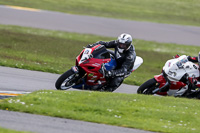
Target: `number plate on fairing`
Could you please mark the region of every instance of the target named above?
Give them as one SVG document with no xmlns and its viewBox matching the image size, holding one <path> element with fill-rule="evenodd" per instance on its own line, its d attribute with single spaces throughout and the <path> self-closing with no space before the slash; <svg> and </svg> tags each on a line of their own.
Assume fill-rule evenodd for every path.
<svg viewBox="0 0 200 133">
<path fill-rule="evenodd" d="M 85 60 L 89 59 L 92 51 L 92 49 L 88 48 L 86 48 L 83 53 L 80 61 L 79 60 L 79 64 L 83 63 Z"/>
</svg>

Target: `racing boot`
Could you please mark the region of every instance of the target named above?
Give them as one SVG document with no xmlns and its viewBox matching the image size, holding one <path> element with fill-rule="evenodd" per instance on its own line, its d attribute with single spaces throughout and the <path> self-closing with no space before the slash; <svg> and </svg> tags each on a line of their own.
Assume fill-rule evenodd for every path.
<svg viewBox="0 0 200 133">
<path fill-rule="evenodd" d="M 197 80 L 191 77 L 188 77 L 188 89 L 193 90 L 197 89 L 196 88 Z"/>
<path fill-rule="evenodd" d="M 188 77 L 188 83 L 187 81 L 188 89 L 185 94 L 185 96 L 188 98 L 194 98 L 196 95 L 196 90 L 197 86 L 196 88 L 197 80 L 192 77 Z"/>
</svg>

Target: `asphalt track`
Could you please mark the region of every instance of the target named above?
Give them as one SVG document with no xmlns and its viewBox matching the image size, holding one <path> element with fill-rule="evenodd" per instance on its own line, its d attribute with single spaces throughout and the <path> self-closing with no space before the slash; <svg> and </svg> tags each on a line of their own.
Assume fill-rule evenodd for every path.
<svg viewBox="0 0 200 133">
<path fill-rule="evenodd" d="M 136 129 L 113 126 L 102 124 L 93 123 L 67 119 L 58 118 L 45 116 L 31 114 L 15 112 L 6 111 L 0 110 L 0 126 L 21 131 L 22 130 L 24 130 L 33 132 L 38 133 L 153 133 L 149 131 L 144 131 Z"/>
<path fill-rule="evenodd" d="M 15 91 L 26 92 L 30 92 L 38 90 L 56 90 L 55 85 L 56 80 L 57 80 L 60 75 L 56 74 L 49 73 L 43 72 L 26 70 L 13 68 L 5 67 L 0 66 L 0 91 Z M 124 84 L 120 86 L 115 92 L 122 93 L 136 93 L 137 87 L 138 86 L 133 86 Z M 69 89 L 72 90 L 76 90 L 74 89 Z"/>
<path fill-rule="evenodd" d="M 134 37 L 132 38 L 147 40 L 162 42 L 171 43 L 183 44 L 190 45 L 200 45 L 200 27 L 190 26 L 186 26 L 174 25 L 154 23 L 123 20 L 108 18 L 89 16 L 85 16 L 68 14 L 41 10 L 26 9 L 20 8 L 16 9 L 16 7 L 0 6 L 0 24 L 18 25 L 22 26 L 40 28 L 45 29 L 65 31 L 72 32 L 92 34 L 104 36 L 115 37 L 119 36 L 121 33 L 125 32 L 130 34 Z"/>
<path fill-rule="evenodd" d="M 105 36 L 115 37 L 124 32 L 130 33 L 134 38 L 162 42 L 182 44 L 189 45 L 199 45 L 200 39 L 200 27 L 189 26 L 185 26 L 162 24 L 153 23 L 122 20 L 98 17 L 86 16 L 74 15 L 48 11 L 39 10 L 23 9 L 21 8 L 20 10 L 5 6 L 0 6 L 0 24 L 17 25 L 21 26 L 64 31 L 82 33 L 93 34 Z M 116 133 L 127 132 L 138 133 L 149 132 L 133 129 L 125 128 L 85 122 L 42 116 L 35 115 L 15 112 L 4 111 L 0 110 L 0 126 L 17 130 L 21 130 L 45 133 L 57 132 L 84 133 L 98 133 L 103 132 Z M 54 84 L 59 75 L 55 74 L 24 70 L 4 67 L 0 67 L 0 91 L 14 91 L 29 92 L 37 90 L 46 89 L 55 89 Z M 135 93 L 137 86 L 122 85 L 116 92 L 123 93 Z"/>
</svg>

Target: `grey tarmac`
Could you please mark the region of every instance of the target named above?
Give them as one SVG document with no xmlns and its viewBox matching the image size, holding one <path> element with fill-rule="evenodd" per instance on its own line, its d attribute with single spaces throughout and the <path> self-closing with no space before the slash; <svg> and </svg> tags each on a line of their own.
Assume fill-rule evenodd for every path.
<svg viewBox="0 0 200 133">
<path fill-rule="evenodd" d="M 66 31 L 71 32 L 91 34 L 112 37 L 116 37 L 124 32 L 131 34 L 133 38 L 146 40 L 151 41 L 163 42 L 168 43 L 173 43 L 189 45 L 196 45 L 200 46 L 200 27 L 192 26 L 184 26 L 169 24 L 165 24 L 146 22 L 133 21 L 108 18 L 90 16 L 76 15 L 69 14 L 42 10 L 36 11 L 19 10 L 11 8 L 7 6 L 0 6 L 0 24 L 15 25 L 38 28 L 53 30 Z"/>
<path fill-rule="evenodd" d="M 137 129 L 120 127 L 102 124 L 93 123 L 75 120 L 66 119 L 53 117 L 39 115 L 24 113 L 15 112 L 11 111 L 0 110 L 0 126 L 5 128 L 14 129 L 20 131 L 29 131 L 37 133 L 151 133 L 153 132 L 140 130 Z"/>
</svg>

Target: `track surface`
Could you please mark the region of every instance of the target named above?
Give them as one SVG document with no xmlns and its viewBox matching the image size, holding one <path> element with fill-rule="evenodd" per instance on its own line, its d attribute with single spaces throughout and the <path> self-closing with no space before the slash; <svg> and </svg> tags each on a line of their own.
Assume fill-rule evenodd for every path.
<svg viewBox="0 0 200 133">
<path fill-rule="evenodd" d="M 21 91 L 30 92 L 38 90 L 48 89 L 49 90 L 56 89 L 55 87 L 55 83 L 58 78 L 61 75 L 55 74 L 42 72 L 26 70 L 13 68 L 5 67 L 1 67 L 0 65 L 0 91 Z M 126 93 L 136 93 L 137 87 L 137 86 L 126 85 L 124 84 L 120 86 L 115 92 Z M 73 90 L 75 89 L 70 89 Z"/>
<path fill-rule="evenodd" d="M 35 132 L 40 133 L 150 133 L 152 132 L 128 128 L 124 128 L 120 127 L 107 125 L 103 124 L 99 124 L 74 120 L 65 119 L 52 117 L 38 115 L 23 113 L 6 111 L 0 110 L 0 124 L 2 127 L 6 127 L 12 129 L 19 130 L 23 130 Z"/>
<path fill-rule="evenodd" d="M 5 6 L 0 6 L 0 24 L 16 25 L 28 27 L 32 27 L 45 29 L 67 31 L 72 32 L 93 34 L 105 36 L 116 37 L 123 32 L 130 33 L 134 38 L 162 42 L 182 44 L 191 45 L 200 45 L 200 27 L 189 26 L 185 26 L 162 24 L 153 23 L 122 20 L 106 18 L 87 16 L 74 15 L 55 12 L 39 10 L 33 10 L 29 11 L 25 10 L 18 10 Z M 53 132 L 62 133 L 64 132 L 69 133 L 98 133 L 102 132 L 109 133 L 130 133 L 128 132 L 137 133 L 148 133 L 148 131 L 144 131 L 126 128 L 105 125 L 86 122 L 77 121 L 65 119 L 21 113 L 16 112 L 4 111 L 0 110 L 0 126 L 17 130 L 22 130 L 45 133 L 49 133 Z M 21 91 L 25 91 L 29 92 L 37 90 L 46 89 L 55 89 L 54 84 L 59 75 L 55 74 L 45 73 L 4 67 L 0 67 L 0 90 Z M 122 85 L 120 88 L 114 92 L 127 93 L 135 93 L 137 86 Z"/>
<path fill-rule="evenodd" d="M 0 24 L 7 24 L 24 26 L 29 27 L 33 27 L 45 29 L 57 30 L 73 32 L 82 33 L 93 34 L 105 36 L 116 37 L 120 34 L 124 32 L 129 33 L 135 38 L 139 39 L 156 41 L 161 42 L 173 43 L 191 45 L 200 45 L 200 27 L 188 26 L 184 26 L 164 24 L 145 22 L 132 21 L 115 19 L 98 17 L 88 16 L 84 16 L 68 14 L 61 13 L 41 10 L 32 11 L 22 10 L 18 10 L 5 6 L 0 6 Z"/>
</svg>

